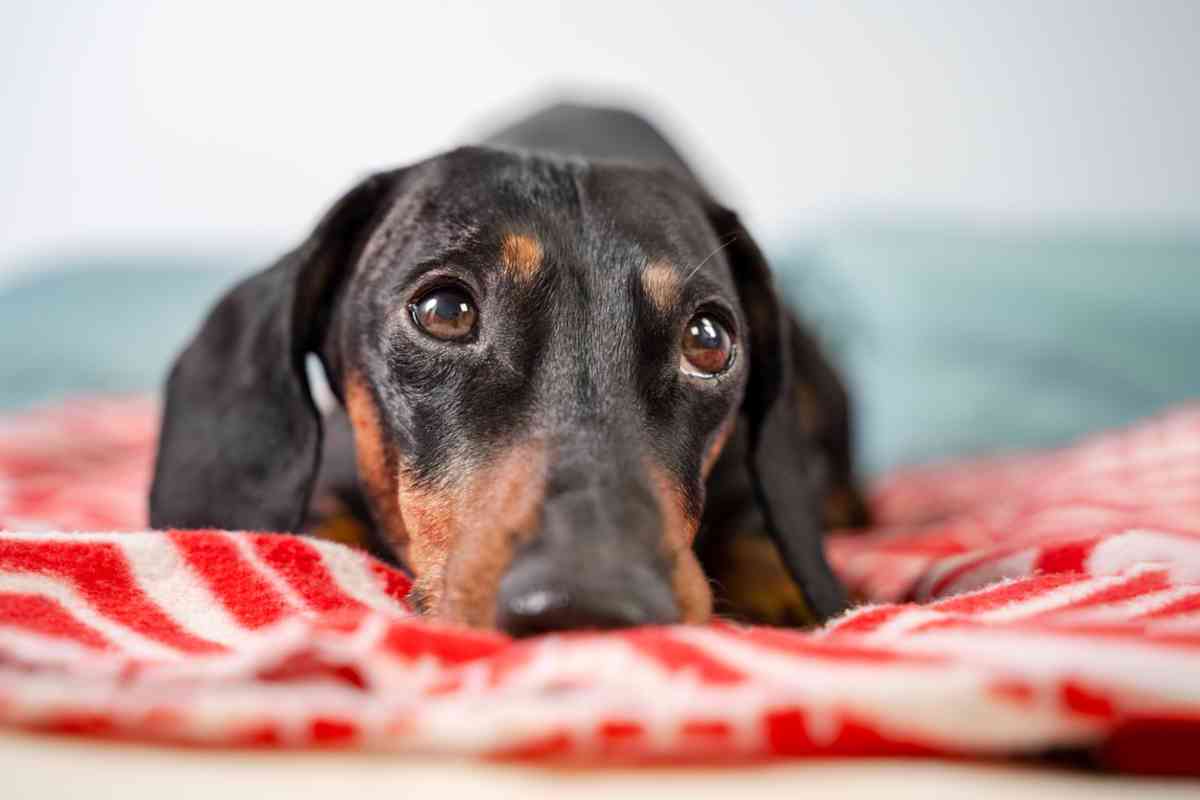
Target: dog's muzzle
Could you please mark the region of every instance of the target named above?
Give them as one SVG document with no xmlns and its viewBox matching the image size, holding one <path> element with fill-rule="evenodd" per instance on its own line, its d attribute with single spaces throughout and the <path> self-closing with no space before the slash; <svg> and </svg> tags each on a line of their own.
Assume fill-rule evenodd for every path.
<svg viewBox="0 0 1200 800">
<path fill-rule="evenodd" d="M 564 630 L 609 629 L 652 624 L 672 624 L 682 617 L 672 589 L 670 565 L 662 550 L 661 519 L 649 494 L 626 486 L 620 493 L 590 489 L 569 491 L 546 499 L 541 531 L 515 554 L 512 564 L 499 585 L 497 625 L 512 636 L 527 636 Z"/>
</svg>

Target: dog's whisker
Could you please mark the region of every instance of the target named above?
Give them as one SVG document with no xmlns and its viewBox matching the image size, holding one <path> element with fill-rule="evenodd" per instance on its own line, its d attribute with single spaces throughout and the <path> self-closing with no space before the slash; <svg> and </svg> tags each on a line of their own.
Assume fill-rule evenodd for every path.
<svg viewBox="0 0 1200 800">
<path fill-rule="evenodd" d="M 721 251 L 733 243 L 737 237 L 737 233 L 730 235 L 728 239 L 719 245 L 700 262 L 688 272 L 683 281 L 684 284 L 690 281 L 699 271 L 705 264 Z"/>
</svg>

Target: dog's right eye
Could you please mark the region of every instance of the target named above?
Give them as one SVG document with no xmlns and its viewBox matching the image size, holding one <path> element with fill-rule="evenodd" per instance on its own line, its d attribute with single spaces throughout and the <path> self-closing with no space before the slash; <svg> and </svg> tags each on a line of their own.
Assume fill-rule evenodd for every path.
<svg viewBox="0 0 1200 800">
<path fill-rule="evenodd" d="M 442 287 L 427 292 L 410 304 L 410 310 L 413 320 L 419 328 L 435 338 L 446 340 L 462 340 L 467 338 L 474 332 L 478 316 L 478 312 L 470 297 L 465 291 L 452 287 Z"/>
<path fill-rule="evenodd" d="M 698 313 L 690 320 L 683 333 L 681 351 L 680 367 L 685 373 L 706 378 L 714 377 L 726 371 L 732 363 L 734 352 L 733 338 L 723 324 L 710 314 Z"/>
</svg>

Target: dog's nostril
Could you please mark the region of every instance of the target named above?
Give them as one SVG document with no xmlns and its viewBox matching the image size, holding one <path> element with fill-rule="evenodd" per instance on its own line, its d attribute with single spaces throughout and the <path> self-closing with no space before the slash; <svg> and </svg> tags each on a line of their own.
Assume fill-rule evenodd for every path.
<svg viewBox="0 0 1200 800">
<path fill-rule="evenodd" d="M 573 593 L 563 590 L 542 588 L 516 595 L 502 602 L 499 615 L 499 627 L 511 635 L 521 637 L 568 630 L 611 629 L 647 624 L 665 624 L 678 621 L 678 615 L 673 602 L 653 604 L 643 603 L 617 592 L 594 595 Z"/>
</svg>

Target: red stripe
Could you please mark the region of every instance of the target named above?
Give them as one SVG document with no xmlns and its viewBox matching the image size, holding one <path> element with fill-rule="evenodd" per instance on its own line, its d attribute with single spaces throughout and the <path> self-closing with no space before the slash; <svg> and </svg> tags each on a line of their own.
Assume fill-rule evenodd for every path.
<svg viewBox="0 0 1200 800">
<path fill-rule="evenodd" d="M 561 759 L 571 753 L 574 743 L 573 737 L 569 731 L 558 729 L 542 735 L 532 736 L 517 744 L 502 746 L 487 754 L 487 758 L 497 760 L 505 760 L 528 761 Z"/>
<path fill-rule="evenodd" d="M 827 634 L 831 635 L 850 634 L 861 634 L 873 632 L 885 623 L 907 610 L 910 606 L 898 605 L 890 605 L 867 608 L 861 611 L 853 612 L 841 620 L 835 622 L 826 629 Z"/>
<path fill-rule="evenodd" d="M 978 614 L 1036 597 L 1066 585 L 1092 580 L 1088 576 L 1080 574 L 1058 574 L 1041 576 L 1009 582 L 995 587 L 957 596 L 925 606 L 929 609 L 948 613 L 965 614 Z"/>
<path fill-rule="evenodd" d="M 68 639 L 80 645 L 99 650 L 110 650 L 114 647 L 100 632 L 76 619 L 70 612 L 54 599 L 40 595 L 0 592 L 0 625 L 7 625 L 40 635 Z"/>
<path fill-rule="evenodd" d="M 1060 684 L 1060 701 L 1072 711 L 1082 715 L 1104 719 L 1114 719 L 1117 715 L 1112 699 L 1100 689 L 1094 689 L 1072 680 L 1066 680 Z"/>
<path fill-rule="evenodd" d="M 844 663 L 848 662 L 873 664 L 894 663 L 899 662 L 911 664 L 939 664 L 946 660 L 943 656 L 919 653 L 906 653 L 881 647 L 850 644 L 828 639 L 816 639 L 798 632 L 766 628 L 747 628 L 743 629 L 725 627 L 716 629 L 717 633 L 752 645 L 761 649 L 770 650 L 794 656 L 831 660 Z M 914 607 L 900 607 L 911 611 Z"/>
<path fill-rule="evenodd" d="M 390 624 L 376 647 L 389 655 L 407 660 L 415 660 L 419 658 L 431 658 L 441 665 L 458 665 L 509 652 L 511 640 L 502 635 L 488 632 L 446 627 L 435 627 L 417 622 L 402 621 Z"/>
<path fill-rule="evenodd" d="M 189 633 L 153 602 L 140 588 L 124 556 L 115 544 L 98 542 L 34 541 L 6 539 L 0 541 L 0 569 L 48 574 L 69 579 L 84 598 L 100 613 L 148 638 L 185 652 L 200 653 L 226 651 L 224 646 Z"/>
<path fill-rule="evenodd" d="M 1144 620 L 1161 619 L 1186 614 L 1200 610 L 1200 591 L 1191 595 L 1180 598 L 1163 606 L 1151 612 L 1142 615 L 1137 619 Z"/>
<path fill-rule="evenodd" d="M 1043 573 L 1050 573 L 1087 572 L 1085 565 L 1087 559 L 1094 549 L 1099 540 L 1094 538 L 1045 547 L 1035 563 L 1035 571 Z"/>
<path fill-rule="evenodd" d="M 189 565 L 204 581 L 212 593 L 241 625 L 254 629 L 277 622 L 288 613 L 288 605 L 285 599 L 260 572 L 243 556 L 235 543 L 221 533 L 204 531 L 172 531 L 169 536 Z"/>
<path fill-rule="evenodd" d="M 259 556 L 281 576 L 304 600 L 312 610 L 327 611 L 346 609 L 364 609 L 363 604 L 340 589 L 336 580 L 325 566 L 317 549 L 299 537 L 291 535 L 255 534 L 251 536 L 252 544 Z"/>
<path fill-rule="evenodd" d="M 1043 626 L 1033 622 L 1028 627 L 1058 635 L 1105 640 L 1125 640 L 1145 645 L 1149 648 L 1167 648 L 1173 650 L 1193 650 L 1200 649 L 1200 631 L 1176 631 L 1148 630 L 1143 626 L 1136 623 L 1088 624 L 1058 624 L 1048 620 Z"/>
<path fill-rule="evenodd" d="M 623 639 L 638 651 L 669 671 L 676 672 L 685 669 L 693 671 L 700 680 L 707 684 L 726 685 L 744 683 L 748 679 L 743 673 L 710 655 L 702 648 L 670 637 L 665 629 L 658 628 L 634 629 L 622 635 Z"/>
<path fill-rule="evenodd" d="M 625 755 L 635 755 L 646 747 L 643 742 L 647 731 L 643 725 L 635 720 L 621 719 L 600 720 L 596 725 L 595 738 L 601 750 L 609 757 L 619 757 Z"/>
<path fill-rule="evenodd" d="M 989 633 L 1001 629 L 1011 631 L 1030 632 L 1065 639 L 1091 639 L 1095 645 L 1105 641 L 1125 641 L 1142 645 L 1148 649 L 1161 648 L 1173 650 L 1192 650 L 1200 648 L 1200 633 L 1148 630 L 1144 626 L 1133 623 L 1064 624 L 1047 617 L 1040 617 L 1003 623 L 983 622 L 961 617 L 951 617 L 919 626 L 910 633 L 916 634 L 944 630 L 967 631 L 978 631 L 983 639 L 989 638 Z"/>
<path fill-rule="evenodd" d="M 357 721 L 332 717 L 316 717 L 309 725 L 309 739 L 315 745 L 321 747 L 344 747 L 349 745 L 360 735 L 359 727 Z"/>
<path fill-rule="evenodd" d="M 114 736 L 119 732 L 113 715 L 102 711 L 69 710 L 52 714 L 49 718 L 33 722 L 33 728 L 44 732 L 61 735 L 103 738 Z"/>
<path fill-rule="evenodd" d="M 789 707 L 774 710 L 764 715 L 763 724 L 768 753 L 786 756 L 809 756 L 819 754 L 869 756 L 897 755 L 912 756 L 949 755 L 953 754 L 928 743 L 913 739 L 882 733 L 872 721 L 859 719 L 849 714 L 838 714 L 838 718 L 827 723 L 835 726 L 836 734 L 832 740 L 814 739 L 810 733 L 809 712 L 801 708 Z M 823 714 L 836 712 L 818 712 Z"/>
<path fill-rule="evenodd" d="M 280 731 L 281 724 L 274 721 L 264 721 L 242 730 L 233 729 L 228 738 L 231 745 L 237 747 L 256 748 L 274 748 L 283 747 L 285 740 Z"/>
<path fill-rule="evenodd" d="M 407 602 L 407 596 L 412 586 L 412 579 L 399 570 L 389 566 L 371 557 L 364 555 L 368 568 L 378 580 L 383 591 L 390 597 L 397 601 L 405 609 L 411 612 L 411 608 Z"/>
<path fill-rule="evenodd" d="M 1166 572 L 1161 569 L 1143 573 L 1114 586 L 1110 586 L 1079 600 L 1045 613 L 1055 613 L 1123 602 L 1154 592 L 1169 588 L 1170 584 Z"/>
<path fill-rule="evenodd" d="M 732 725 L 726 721 L 718 719 L 693 719 L 682 722 L 679 728 L 679 736 L 707 740 L 726 740 L 732 735 L 733 731 Z"/>
</svg>

